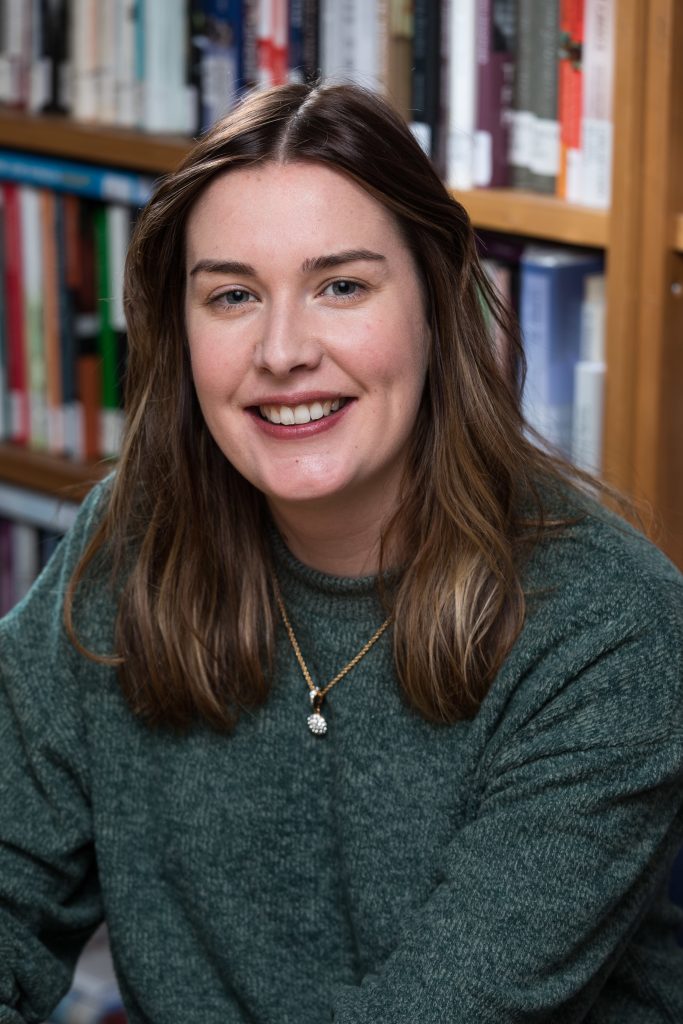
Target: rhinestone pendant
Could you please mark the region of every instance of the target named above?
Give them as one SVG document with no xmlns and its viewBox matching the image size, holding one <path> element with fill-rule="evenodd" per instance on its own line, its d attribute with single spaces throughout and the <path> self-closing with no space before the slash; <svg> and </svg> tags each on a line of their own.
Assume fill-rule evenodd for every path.
<svg viewBox="0 0 683 1024">
<path fill-rule="evenodd" d="M 312 713 L 308 716 L 307 721 L 308 726 L 311 732 L 315 735 L 321 736 L 326 734 L 327 730 L 327 722 L 321 713 L 322 699 L 319 689 L 312 689 L 309 694 L 310 703 L 312 708 Z"/>
<path fill-rule="evenodd" d="M 325 735 L 327 731 L 327 724 L 325 718 L 320 713 L 316 712 L 309 715 L 307 719 L 307 723 L 310 730 L 313 734 L 320 736 Z"/>
</svg>

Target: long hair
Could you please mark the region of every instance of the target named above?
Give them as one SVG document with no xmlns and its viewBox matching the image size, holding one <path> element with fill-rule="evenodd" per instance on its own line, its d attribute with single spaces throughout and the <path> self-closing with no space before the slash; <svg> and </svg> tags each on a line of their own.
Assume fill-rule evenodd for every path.
<svg viewBox="0 0 683 1024">
<path fill-rule="evenodd" d="M 392 612 L 396 674 L 408 702 L 428 720 L 450 722 L 474 714 L 523 624 L 525 607 L 519 572 L 523 553 L 544 526 L 538 483 L 561 479 L 561 465 L 526 438 L 520 405 L 524 361 L 518 331 L 492 290 L 478 262 L 473 231 L 466 211 L 448 192 L 403 121 L 382 98 L 357 87 L 288 85 L 251 95 L 194 146 L 177 169 L 161 181 L 138 220 L 128 254 L 124 287 L 129 346 L 126 392 L 127 425 L 120 460 L 101 520 L 72 578 L 65 606 L 66 629 L 81 651 L 104 661 L 81 645 L 73 612 L 77 587 L 103 555 L 120 583 L 114 657 L 124 693 L 134 711 L 150 722 L 184 728 L 199 718 L 220 729 L 231 729 L 241 709 L 263 703 L 268 695 L 276 622 L 265 500 L 225 459 L 204 423 L 193 386 L 184 325 L 186 222 L 195 201 L 217 175 L 264 162 L 316 161 L 348 176 L 391 213 L 411 251 L 420 276 L 431 339 L 426 385 L 408 457 L 399 505 L 382 533 L 380 569 L 389 550 L 400 550 L 402 570 L 386 599 Z M 488 318 L 492 315 L 508 337 L 508 359 L 500 360 Z"/>
</svg>

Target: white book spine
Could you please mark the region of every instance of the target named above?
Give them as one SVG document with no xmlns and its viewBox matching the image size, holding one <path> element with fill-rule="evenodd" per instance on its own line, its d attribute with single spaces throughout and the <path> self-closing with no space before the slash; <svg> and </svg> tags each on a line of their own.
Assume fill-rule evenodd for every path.
<svg viewBox="0 0 683 1024">
<path fill-rule="evenodd" d="M 151 132 L 184 132 L 187 126 L 187 101 L 185 91 L 185 55 L 186 21 L 184 0 L 145 0 L 144 11 L 145 76 L 144 89 L 144 128 Z"/>
<path fill-rule="evenodd" d="M 118 65 L 115 83 L 116 120 L 121 126 L 135 127 L 138 121 L 137 102 L 138 95 L 136 73 L 136 54 L 135 50 L 136 32 L 136 0 L 118 0 L 118 14 L 116 26 L 117 37 Z"/>
<path fill-rule="evenodd" d="M 72 115 L 76 120 L 95 121 L 98 113 L 97 53 L 99 48 L 98 43 L 97 11 L 94 0 L 72 0 L 70 37 L 71 36 L 72 70 Z"/>
<path fill-rule="evenodd" d="M 107 228 L 108 260 L 110 281 L 111 311 L 111 322 L 115 331 L 121 332 L 126 330 L 126 324 L 123 300 L 123 283 L 126 252 L 129 240 L 130 228 L 130 215 L 128 207 L 120 204 L 109 204 L 106 209 Z"/>
<path fill-rule="evenodd" d="M 28 371 L 29 415 L 29 439 L 32 447 L 45 448 L 47 444 L 47 412 L 45 372 L 45 358 L 42 323 L 42 239 L 39 195 L 37 190 L 29 186 L 21 186 L 19 190 L 22 244 L 22 262 L 24 293 L 24 326 L 26 349 L 25 354 Z"/>
<path fill-rule="evenodd" d="M 447 174 L 448 183 L 451 187 L 464 190 L 471 189 L 474 183 L 474 142 L 476 123 L 476 0 L 461 0 L 450 4 L 451 59 L 449 73 L 449 108 Z"/>
<path fill-rule="evenodd" d="M 377 0 L 354 0 L 354 79 L 359 85 L 379 91 L 382 89 L 381 71 L 382 63 L 382 56 L 379 49 L 380 36 L 379 29 L 379 13 Z"/>
<path fill-rule="evenodd" d="M 577 466 L 590 472 L 599 473 L 602 465 L 602 443 L 606 366 L 604 362 L 579 361 L 575 366 L 574 385 L 574 402 L 572 422 L 572 459 Z"/>
<path fill-rule="evenodd" d="M 600 208 L 609 208 L 611 196 L 612 145 L 613 127 L 612 116 L 615 38 L 615 0 L 585 0 L 585 32 L 583 56 L 582 147 L 581 176 L 582 201 L 587 205 Z"/>
</svg>

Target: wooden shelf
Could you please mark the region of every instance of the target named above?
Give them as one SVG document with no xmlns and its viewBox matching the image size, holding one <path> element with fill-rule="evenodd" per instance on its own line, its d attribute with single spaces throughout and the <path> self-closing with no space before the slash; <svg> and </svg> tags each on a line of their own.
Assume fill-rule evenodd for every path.
<svg viewBox="0 0 683 1024">
<path fill-rule="evenodd" d="M 454 195 L 466 208 L 475 227 L 550 240 L 559 244 L 569 244 L 604 248 L 608 245 L 609 212 L 568 203 L 555 197 L 507 189 L 477 189 L 469 191 L 453 191 Z"/>
<path fill-rule="evenodd" d="M 2 468 L 1 477 L 4 482 L 71 500 L 81 500 L 94 484 L 112 470 L 112 463 L 108 461 L 84 464 L 56 456 L 5 443 L 0 443 L 0 464 Z"/>
<path fill-rule="evenodd" d="M 675 228 L 674 247 L 677 252 L 683 254 L 683 213 L 679 213 L 676 217 L 675 224 Z"/>
<path fill-rule="evenodd" d="M 2 148 L 13 148 L 53 156 L 61 159 L 83 161 L 156 174 L 167 172 L 174 168 L 186 153 L 192 140 L 180 137 L 145 134 L 138 131 L 100 125 L 81 123 L 62 116 L 39 116 L 0 108 L 0 136 Z"/>
</svg>

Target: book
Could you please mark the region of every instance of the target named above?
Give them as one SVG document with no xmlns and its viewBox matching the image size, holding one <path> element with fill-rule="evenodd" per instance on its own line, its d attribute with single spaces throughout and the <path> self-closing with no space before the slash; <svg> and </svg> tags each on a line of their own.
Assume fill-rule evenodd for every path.
<svg viewBox="0 0 683 1024">
<path fill-rule="evenodd" d="M 43 449 L 47 447 L 47 414 L 43 325 L 43 282 L 41 253 L 42 245 L 42 233 L 40 211 L 40 192 L 33 187 L 24 185 L 19 188 L 19 197 L 22 243 L 22 301 L 23 305 L 27 400 L 29 416 L 29 428 L 27 442 L 31 447 Z"/>
<path fill-rule="evenodd" d="M 581 202 L 581 127 L 583 82 L 582 59 L 584 20 L 584 0 L 561 0 L 560 13 L 560 42 L 558 72 L 558 107 L 560 127 L 560 158 L 556 192 L 557 196 L 572 202 Z"/>
<path fill-rule="evenodd" d="M 380 73 L 380 77 L 387 95 L 406 121 L 411 120 L 411 65 L 413 22 L 412 3 L 408 0 L 382 0 L 378 7 L 378 15 L 381 25 L 379 36 L 384 48 Z M 438 39 L 434 52 L 438 57 Z"/>
<path fill-rule="evenodd" d="M 29 420 L 25 326 L 23 306 L 23 267 L 20 201 L 18 184 L 2 183 L 5 229 L 5 259 L 4 263 L 5 317 L 7 344 L 7 381 L 9 393 L 9 440 L 22 445 L 27 442 L 30 431 Z"/>
<path fill-rule="evenodd" d="M 57 195 L 50 190 L 41 190 L 39 195 L 40 209 L 43 298 L 42 307 L 43 318 L 42 329 L 44 360 L 45 394 L 46 446 L 51 453 L 60 454 L 64 452 L 64 408 L 62 390 L 63 377 L 61 363 L 59 293 L 59 274 L 57 250 Z"/>
<path fill-rule="evenodd" d="M 147 176 L 111 168 L 30 154 L 7 149 L 0 149 L 0 180 L 43 187 L 104 201 L 123 202 L 136 206 L 143 206 L 150 198 L 154 180 Z"/>
<path fill-rule="evenodd" d="M 71 111 L 71 71 L 69 41 L 71 5 L 67 0 L 41 0 L 43 35 L 43 50 L 47 63 L 48 92 L 43 108 L 43 112 L 65 114 Z"/>
<path fill-rule="evenodd" d="M 142 82 L 142 126 L 147 132 L 170 133 L 189 133 L 195 129 L 195 111 L 192 92 L 187 88 L 187 14 L 184 0 L 146 0 L 143 7 L 142 32 L 144 51 L 144 78 Z"/>
<path fill-rule="evenodd" d="M 572 459 L 577 466 L 594 473 L 599 473 L 602 467 L 602 444 L 605 382 L 606 376 L 605 347 L 605 277 L 601 274 L 587 276 L 584 281 L 584 295 L 581 310 L 580 356 L 574 371 L 574 400 L 572 424 Z"/>
<path fill-rule="evenodd" d="M 587 205 L 599 208 L 609 208 L 611 198 L 612 139 L 613 135 L 612 114 L 615 40 L 615 0 L 585 0 L 584 44 L 583 49 L 583 97 L 581 131 L 582 150 L 581 173 L 581 200 Z"/>
<path fill-rule="evenodd" d="M 571 458 L 572 440 L 572 418 L 574 398 L 574 368 L 580 357 L 581 313 L 585 277 L 604 271 L 602 254 L 559 247 L 531 246 L 525 248 L 520 265 L 520 320 L 527 362 L 527 374 L 523 397 L 523 410 L 527 423 L 551 445 L 557 447 Z"/>
<path fill-rule="evenodd" d="M 474 185 L 480 187 L 503 187 L 509 184 L 509 130 L 513 97 L 515 38 L 517 0 L 478 0 L 476 29 L 477 97 L 476 130 L 474 142 Z"/>
<path fill-rule="evenodd" d="M 476 66 L 476 0 L 451 0 L 449 32 L 451 56 L 449 70 L 447 170 L 447 182 L 450 187 L 461 190 L 472 189 L 474 182 L 474 138 L 476 126 L 477 97 L 476 92 L 477 79 Z"/>
<path fill-rule="evenodd" d="M 529 163 L 530 178 L 529 186 L 533 191 L 551 194 L 555 194 L 560 152 L 558 111 L 558 58 L 559 10 L 556 2 L 537 4 L 533 13 L 534 43 L 530 50 L 531 68 L 531 149 Z"/>
<path fill-rule="evenodd" d="M 71 116 L 78 121 L 95 122 L 98 111 L 99 38 L 96 0 L 72 0 L 70 24 L 70 45 L 72 72 Z"/>
<path fill-rule="evenodd" d="M 535 0 L 518 0 L 515 37 L 516 41 L 515 73 L 510 121 L 509 179 L 511 185 L 517 188 L 529 188 L 532 180 L 530 167 L 532 158 L 534 122 L 533 105 L 533 85 L 531 73 L 535 43 Z"/>
<path fill-rule="evenodd" d="M 195 66 L 192 76 L 197 92 L 199 109 L 197 127 L 200 132 L 204 132 L 232 108 L 244 84 L 242 54 L 243 27 L 242 14 L 242 5 L 235 0 L 193 0 L 191 7 L 191 36 L 193 59 Z"/>
<path fill-rule="evenodd" d="M 411 112 L 410 127 L 425 153 L 434 159 L 439 147 L 438 133 L 439 129 L 441 73 L 440 63 L 437 57 L 440 51 L 441 39 L 441 5 L 427 0 L 415 0 L 413 16 L 411 95 Z"/>
</svg>

